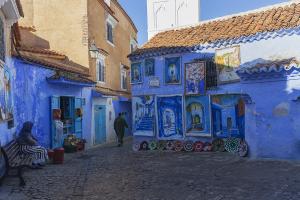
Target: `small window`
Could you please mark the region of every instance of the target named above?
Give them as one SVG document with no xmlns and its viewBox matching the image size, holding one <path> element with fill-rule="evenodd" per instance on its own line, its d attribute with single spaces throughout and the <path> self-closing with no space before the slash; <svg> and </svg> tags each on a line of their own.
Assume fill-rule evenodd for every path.
<svg viewBox="0 0 300 200">
<path fill-rule="evenodd" d="M 5 43 L 4 28 L 4 21 L 3 23 L 2 19 L 0 19 L 0 58 L 4 63 L 5 61 L 6 46 Z"/>
<path fill-rule="evenodd" d="M 126 68 L 122 65 L 121 66 L 121 81 L 120 79 L 121 85 L 121 89 L 123 90 L 127 90 L 127 72 Z"/>
<path fill-rule="evenodd" d="M 113 27 L 111 23 L 107 22 L 107 40 L 111 43 L 113 44 L 114 43 L 113 40 Z"/>
<path fill-rule="evenodd" d="M 96 74 L 97 76 L 97 81 L 100 82 L 105 82 L 105 64 L 104 59 L 98 58 L 96 63 L 97 67 L 96 65 L 97 70 Z"/>
<path fill-rule="evenodd" d="M 218 83 L 217 74 L 217 70 L 215 62 L 211 60 L 208 60 L 206 63 L 206 88 L 208 89 L 212 88 L 217 87 L 217 81 Z"/>
</svg>

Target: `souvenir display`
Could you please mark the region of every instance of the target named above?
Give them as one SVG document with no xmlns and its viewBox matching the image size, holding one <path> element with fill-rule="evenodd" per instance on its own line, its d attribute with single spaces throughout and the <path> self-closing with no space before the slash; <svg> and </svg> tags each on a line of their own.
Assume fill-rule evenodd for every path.
<svg viewBox="0 0 300 200">
<path fill-rule="evenodd" d="M 174 141 L 174 148 L 176 152 L 179 152 L 183 150 L 184 146 L 182 141 Z"/>
<path fill-rule="evenodd" d="M 214 152 L 223 152 L 225 151 L 224 142 L 222 139 L 215 139 L 212 144 L 213 148 L 212 146 Z"/>
<path fill-rule="evenodd" d="M 194 143 L 194 149 L 196 152 L 200 152 L 203 151 L 204 145 L 204 143 L 200 141 L 198 141 Z"/>
<path fill-rule="evenodd" d="M 148 142 L 147 141 L 143 141 L 140 146 L 141 150 L 145 150 L 143 151 L 148 150 Z"/>
<path fill-rule="evenodd" d="M 140 142 L 134 142 L 132 147 L 134 152 L 135 150 L 136 152 L 140 150 L 141 145 Z"/>
<path fill-rule="evenodd" d="M 161 141 L 158 142 L 158 148 L 157 146 L 158 150 L 165 150 L 166 148 L 166 141 L 161 140 Z"/>
<path fill-rule="evenodd" d="M 231 153 L 237 153 L 239 151 L 239 147 L 240 143 L 241 140 L 237 138 L 228 138 L 225 142 L 225 147 L 226 151 L 230 152 Z"/>
<path fill-rule="evenodd" d="M 239 145 L 238 152 L 240 157 L 246 157 L 248 153 L 248 146 L 246 142 L 247 141 L 241 141 Z"/>
<path fill-rule="evenodd" d="M 150 141 L 149 144 L 149 150 L 156 150 L 157 148 L 157 143 L 154 139 L 153 141 Z"/>
<path fill-rule="evenodd" d="M 186 141 L 184 144 L 184 150 L 187 152 L 192 152 L 194 149 L 194 145 L 193 141 Z"/>
<path fill-rule="evenodd" d="M 208 152 L 212 151 L 212 144 L 208 142 L 206 142 L 204 146 L 203 151 Z"/>
<path fill-rule="evenodd" d="M 167 141 L 166 144 L 166 149 L 169 150 L 174 150 L 174 142 L 170 140 L 171 141 Z"/>
</svg>

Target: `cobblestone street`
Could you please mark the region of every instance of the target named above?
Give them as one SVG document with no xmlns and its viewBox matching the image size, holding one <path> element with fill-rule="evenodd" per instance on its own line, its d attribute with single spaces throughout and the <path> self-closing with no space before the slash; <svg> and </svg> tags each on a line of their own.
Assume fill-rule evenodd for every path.
<svg viewBox="0 0 300 200">
<path fill-rule="evenodd" d="M 27 184 L 24 188 L 18 187 L 18 179 L 8 177 L 0 189 L 0 200 L 53 199 L 98 199 L 113 200 L 124 199 L 133 200 L 172 199 L 231 200 L 235 199 L 252 200 L 300 199 L 300 164 L 296 163 L 276 161 L 253 161 L 236 157 L 227 153 L 197 153 L 149 152 L 133 152 L 128 142 L 124 148 L 118 148 L 113 145 L 102 146 L 82 153 L 67 155 L 65 165 L 49 165 L 43 170 L 26 170 L 25 177 Z"/>
</svg>

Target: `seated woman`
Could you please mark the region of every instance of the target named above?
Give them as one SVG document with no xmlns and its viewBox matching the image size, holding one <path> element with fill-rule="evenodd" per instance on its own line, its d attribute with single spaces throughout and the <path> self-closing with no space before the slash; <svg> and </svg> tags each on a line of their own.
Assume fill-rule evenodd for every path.
<svg viewBox="0 0 300 200">
<path fill-rule="evenodd" d="M 18 138 L 17 136 L 17 141 L 20 146 L 20 152 L 26 154 L 32 154 L 33 158 L 34 158 L 33 165 L 36 166 L 44 166 L 48 158 L 48 154 L 46 149 L 43 147 L 38 145 L 37 139 L 33 136 L 31 132 L 33 125 L 33 123 L 31 122 L 25 122 L 23 125 L 23 127 L 19 134 Z"/>
</svg>

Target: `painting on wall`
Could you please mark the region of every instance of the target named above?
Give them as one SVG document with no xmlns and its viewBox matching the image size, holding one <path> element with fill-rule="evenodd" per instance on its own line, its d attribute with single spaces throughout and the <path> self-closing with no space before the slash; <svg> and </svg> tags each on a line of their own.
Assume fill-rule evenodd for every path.
<svg viewBox="0 0 300 200">
<path fill-rule="evenodd" d="M 241 62 L 240 57 L 240 49 L 239 45 L 234 47 L 227 48 L 223 49 L 220 49 L 216 50 L 215 61 L 217 65 L 218 73 L 218 82 L 219 84 L 223 84 L 235 82 L 239 81 L 240 79 L 236 72 L 236 69 L 240 66 Z"/>
<path fill-rule="evenodd" d="M 154 136 L 155 114 L 155 105 L 154 96 L 140 96 L 132 97 L 132 101 L 133 119 L 133 132 L 135 136 Z"/>
<path fill-rule="evenodd" d="M 134 84 L 142 83 L 142 70 L 141 63 L 133 63 L 131 66 L 131 83 Z"/>
<path fill-rule="evenodd" d="M 146 59 L 145 62 L 145 76 L 155 76 L 155 59 Z"/>
<path fill-rule="evenodd" d="M 4 66 L 0 66 L 0 121 L 7 120 L 13 118 L 13 110 L 11 92 L 11 77 L 10 72 L 8 68 Z"/>
<path fill-rule="evenodd" d="M 205 94 L 205 62 L 197 62 L 193 63 L 189 63 L 185 64 L 185 91 L 186 95 L 196 95 Z"/>
<path fill-rule="evenodd" d="M 165 84 L 180 84 L 181 76 L 180 61 L 180 57 L 174 57 L 172 58 L 165 58 L 165 65 L 164 76 Z"/>
<path fill-rule="evenodd" d="M 211 122 L 210 101 L 210 97 L 208 96 L 186 96 L 185 99 L 185 113 L 186 111 L 185 119 L 186 135 L 191 136 L 199 136 L 210 137 L 211 135 Z"/>
<path fill-rule="evenodd" d="M 179 96 L 161 96 L 157 97 L 157 125 L 158 135 L 159 139 L 168 140 L 179 139 L 183 138 L 183 128 L 182 109 L 183 101 L 181 96 L 177 95 Z"/>
<path fill-rule="evenodd" d="M 235 94 L 226 94 L 222 95 L 215 95 L 211 97 L 212 101 L 212 110 L 213 130 L 214 136 L 221 138 L 234 137 L 244 138 L 245 132 L 245 103 L 241 95 Z"/>
</svg>

